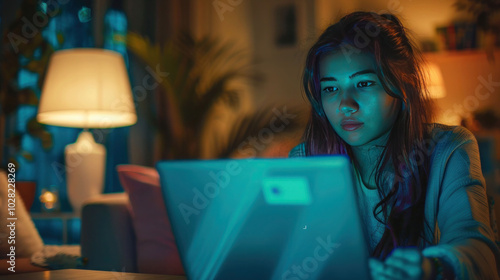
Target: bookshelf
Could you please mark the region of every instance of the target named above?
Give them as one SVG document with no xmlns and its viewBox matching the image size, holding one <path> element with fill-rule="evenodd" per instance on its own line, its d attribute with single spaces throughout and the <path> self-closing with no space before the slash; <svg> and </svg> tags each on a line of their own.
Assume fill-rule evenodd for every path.
<svg viewBox="0 0 500 280">
<path fill-rule="evenodd" d="M 450 59 L 454 60 L 456 59 L 479 58 L 484 58 L 488 59 L 492 54 L 495 59 L 500 59 L 500 48 L 497 48 L 490 51 L 483 49 L 475 49 L 453 50 L 448 50 L 433 52 L 423 52 L 425 58 L 431 60 L 443 60 Z"/>
</svg>

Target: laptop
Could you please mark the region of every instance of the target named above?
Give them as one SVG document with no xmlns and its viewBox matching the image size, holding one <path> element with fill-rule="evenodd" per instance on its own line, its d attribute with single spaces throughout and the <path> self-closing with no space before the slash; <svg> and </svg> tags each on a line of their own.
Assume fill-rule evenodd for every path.
<svg viewBox="0 0 500 280">
<path fill-rule="evenodd" d="M 164 200 L 183 265 L 188 279 L 276 279 L 285 280 L 314 279 L 370 279 L 368 263 L 369 254 L 361 219 L 357 205 L 350 161 L 343 155 L 322 157 L 267 159 L 161 161 L 157 165 Z"/>
</svg>

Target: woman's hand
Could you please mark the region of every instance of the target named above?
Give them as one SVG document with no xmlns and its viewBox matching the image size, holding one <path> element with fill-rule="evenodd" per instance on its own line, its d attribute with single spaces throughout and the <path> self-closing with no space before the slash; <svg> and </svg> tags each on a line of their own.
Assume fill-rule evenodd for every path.
<svg viewBox="0 0 500 280">
<path fill-rule="evenodd" d="M 414 248 L 396 248 L 388 258 L 384 262 L 370 257 L 369 263 L 372 279 L 376 280 L 389 279 L 422 280 L 431 279 L 433 274 L 431 261 L 427 258 L 423 256 L 419 250 Z"/>
</svg>

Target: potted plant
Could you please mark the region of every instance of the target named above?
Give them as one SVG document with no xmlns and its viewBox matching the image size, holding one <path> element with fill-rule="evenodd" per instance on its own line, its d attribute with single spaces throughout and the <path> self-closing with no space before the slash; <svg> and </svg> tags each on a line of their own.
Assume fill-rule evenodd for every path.
<svg viewBox="0 0 500 280">
<path fill-rule="evenodd" d="M 38 0 L 24 0 L 14 20 L 6 29 L 3 35 L 2 62 L 0 70 L 0 148 L 0 159 L 6 163 L 15 163 L 16 171 L 23 170 L 17 159 L 21 158 L 26 162 L 32 162 L 34 157 L 32 152 L 23 148 L 22 143 L 24 137 L 33 137 L 40 140 L 42 147 L 47 150 L 52 147 L 52 135 L 45 127 L 36 121 L 36 111 L 39 101 L 39 96 L 49 59 L 54 50 L 53 46 L 42 36 L 42 31 L 48 25 L 36 26 L 34 30 L 25 19 L 31 19 L 40 12 Z M 33 202 L 36 190 L 36 182 L 30 178 L 16 177 L 16 188 L 23 199 L 28 209 Z M 33 113 L 28 119 L 20 123 L 20 125 L 6 133 L 6 121 L 15 120 L 10 124 L 19 122 L 19 109 L 27 109 Z M 24 71 L 32 76 L 36 75 L 37 81 L 36 85 L 25 86 L 19 83 L 19 74 Z M 62 36 L 58 36 L 59 42 L 63 40 Z M 30 33 L 26 34 L 28 29 Z"/>
<path fill-rule="evenodd" d="M 26 123 L 26 127 L 20 131 L 15 131 L 13 135 L 5 135 L 5 122 L 8 117 L 14 117 L 20 107 L 25 106 L 37 108 L 39 100 L 39 94 L 44 78 L 46 66 L 48 65 L 49 59 L 54 50 L 53 46 L 42 36 L 42 31 L 47 25 L 39 26 L 36 30 L 32 30 L 28 37 L 26 36 L 27 24 L 25 19 L 32 19 L 36 14 L 40 12 L 37 0 L 24 0 L 16 18 L 6 30 L 3 36 L 3 50 L 2 57 L 3 61 L 0 70 L 0 122 L 2 141 L 5 139 L 5 144 L 13 149 L 15 153 L 9 155 L 8 162 L 14 162 L 18 166 L 15 156 L 19 155 L 28 161 L 33 161 L 33 156 L 31 152 L 22 149 L 21 140 L 26 133 L 41 140 L 41 144 L 44 149 L 50 149 L 52 145 L 52 136 L 44 127 L 36 121 L 36 117 L 34 114 Z M 36 86 L 21 86 L 18 78 L 20 71 L 26 71 L 37 76 L 37 82 Z M 3 149 L 0 153 L 0 158 L 4 158 Z M 58 36 L 59 41 L 62 42 L 62 36 Z"/>
<path fill-rule="evenodd" d="M 210 114 L 217 103 L 221 102 L 234 109 L 238 109 L 240 98 L 239 93 L 230 87 L 231 83 L 239 79 L 258 81 L 258 76 L 252 72 L 248 64 L 244 52 L 236 50 L 229 44 L 225 44 L 216 39 L 204 38 L 197 40 L 184 33 L 174 40 L 162 46 L 152 43 L 147 39 L 135 33 L 130 33 L 127 37 L 127 47 L 153 69 L 158 67 L 169 75 L 161 81 L 161 101 L 158 105 L 160 109 L 158 116 L 154 118 L 162 146 L 161 153 L 161 159 L 184 159 L 201 158 L 202 142 L 207 140 L 204 137 L 204 130 L 210 121 Z M 273 116 L 273 108 L 262 108 L 252 115 L 244 116 L 237 120 L 226 139 L 217 139 L 211 148 L 214 152 L 214 158 L 223 158 L 231 156 L 242 144 L 247 137 L 258 133 L 268 125 Z M 285 128 L 289 131 L 297 128 L 297 120 L 291 120 Z"/>
</svg>

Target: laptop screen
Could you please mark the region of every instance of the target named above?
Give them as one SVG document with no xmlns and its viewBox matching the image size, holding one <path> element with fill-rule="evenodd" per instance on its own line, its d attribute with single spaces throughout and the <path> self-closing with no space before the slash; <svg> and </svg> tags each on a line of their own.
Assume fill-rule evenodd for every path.
<svg viewBox="0 0 500 280">
<path fill-rule="evenodd" d="M 350 160 L 343 156 L 319 157 L 275 159 L 203 160 L 181 161 L 162 161 L 157 164 L 166 207 L 186 274 L 191 279 L 369 279 L 368 253 L 353 184 Z"/>
</svg>

